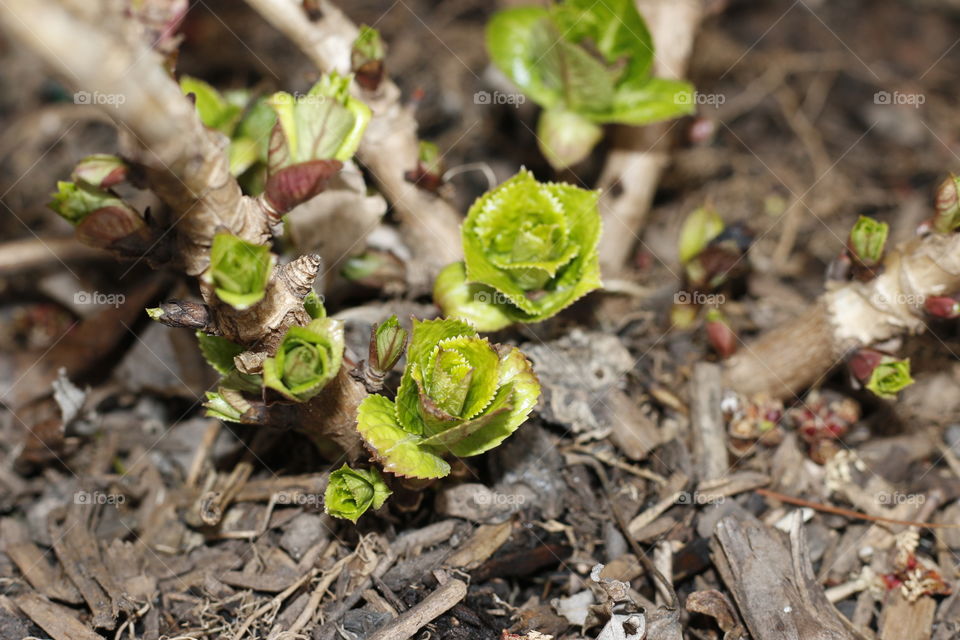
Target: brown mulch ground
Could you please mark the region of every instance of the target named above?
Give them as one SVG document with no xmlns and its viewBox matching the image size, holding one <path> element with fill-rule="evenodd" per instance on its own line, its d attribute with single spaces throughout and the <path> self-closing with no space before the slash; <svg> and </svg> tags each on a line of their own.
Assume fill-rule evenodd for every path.
<svg viewBox="0 0 960 640">
<path fill-rule="evenodd" d="M 389 507 L 352 525 L 324 516 L 321 497 L 328 466 L 298 434 L 222 425 L 204 417 L 199 405 L 213 378 L 186 333 L 148 323 L 141 310 L 186 285 L 173 276 L 106 262 L 61 264 L 0 276 L 0 385 L 38 399 L 24 411 L 0 410 L 0 638 L 363 638 L 409 612 L 454 601 L 419 637 L 476 639 L 540 633 L 558 638 L 597 637 L 609 618 L 645 611 L 646 638 L 768 638 L 880 638 L 886 640 L 948 639 L 960 635 L 958 532 L 879 522 L 875 519 L 960 523 L 960 342 L 953 322 L 906 343 L 917 382 L 893 403 L 854 390 L 842 370 L 792 406 L 738 406 L 722 416 L 703 399 L 719 393 L 702 330 L 669 330 L 668 310 L 680 285 L 675 236 L 686 213 L 708 201 L 730 223 L 743 220 L 756 233 L 748 272 L 726 291 L 729 320 L 746 337 L 797 315 L 824 287 L 824 273 L 859 213 L 890 222 L 894 238 L 906 238 L 929 214 L 933 188 L 946 172 L 960 170 L 956 77 L 960 15 L 948 3 L 868 0 L 837 2 L 717 2 L 700 35 L 690 73 L 701 94 L 720 97 L 674 127 L 679 143 L 637 254 L 628 295 L 595 294 L 556 320 L 500 337 L 522 345 L 536 363 L 547 393 L 535 417 L 501 448 L 457 468 L 449 478 L 426 488 L 398 487 Z M 449 150 L 447 166 L 485 161 L 501 179 L 523 164 L 548 177 L 529 130 L 536 109 L 475 104 L 472 95 L 496 82 L 483 50 L 482 27 L 491 3 L 363 0 L 344 6 L 354 20 L 377 24 L 390 44 L 390 71 L 408 95 L 422 89 L 418 113 L 423 135 Z M 0 199 L 9 211 L 0 217 L 3 240 L 67 235 L 69 228 L 44 207 L 48 194 L 81 156 L 115 147 L 114 130 L 68 103 L 69 93 L 26 53 L 3 42 L 0 81 Z M 209 2 L 191 10 L 179 68 L 222 86 L 302 87 L 312 79 L 309 67 L 292 46 L 239 3 Z M 724 478 L 705 477 L 702 433 L 719 423 L 731 465 Z M 461 209 L 487 187 L 482 172 L 466 172 L 452 182 Z M 126 304 L 97 308 L 73 303 L 77 290 L 124 293 Z M 921 105 L 884 104 L 876 92 L 924 97 Z M 825 438 L 821 424 L 851 415 L 840 439 Z M 577 173 L 587 184 L 597 177 L 604 147 Z M 56 370 L 82 360 L 84 374 L 67 381 Z M 379 308 L 385 300 L 368 291 L 351 303 Z M 637 556 L 649 557 L 669 583 L 660 582 Z M 758 417 L 773 415 L 778 426 L 762 431 Z M 425 300 L 401 303 L 429 314 Z M 470 583 L 465 598 L 455 591 L 456 581 Z"/>
</svg>

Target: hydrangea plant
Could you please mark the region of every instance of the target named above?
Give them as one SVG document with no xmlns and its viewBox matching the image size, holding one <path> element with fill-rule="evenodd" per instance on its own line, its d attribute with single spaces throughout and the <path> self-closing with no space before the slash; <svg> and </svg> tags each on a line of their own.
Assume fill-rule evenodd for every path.
<svg viewBox="0 0 960 640">
<path fill-rule="evenodd" d="M 540 386 L 529 361 L 517 348 L 495 345 L 480 337 L 472 326 L 455 318 L 414 322 L 405 367 L 395 401 L 377 393 L 367 396 L 359 407 L 357 428 L 366 445 L 385 470 L 400 476 L 425 479 L 445 477 L 451 470 L 446 455 L 465 457 L 477 455 L 497 446 L 524 422 L 535 405 L 540 393 Z"/>
<path fill-rule="evenodd" d="M 528 170 L 522 169 L 517 175 L 480 197 L 471 207 L 461 229 L 465 260 L 444 269 L 435 283 L 434 298 L 447 316 L 470 320 L 480 331 L 494 331 L 516 322 L 538 322 L 553 316 L 587 293 L 602 286 L 597 251 L 602 222 L 597 208 L 599 193 L 561 183 L 539 183 Z"/>
<path fill-rule="evenodd" d="M 348 519 L 355 523 L 368 509 L 378 510 L 392 493 L 376 468 L 364 469 L 354 469 L 345 464 L 342 467 L 332 472 L 324 496 L 324 509 L 327 514 L 339 518 Z"/>
<path fill-rule="evenodd" d="M 263 378 L 265 386 L 296 402 L 303 402 L 318 394 L 337 374 L 341 368 L 344 348 L 344 329 L 342 321 L 326 318 L 316 318 L 304 327 L 294 326 L 287 330 L 277 349 L 275 356 L 265 359 L 263 366 Z"/>
<path fill-rule="evenodd" d="M 351 77 L 332 73 L 322 77 L 306 95 L 296 96 L 281 91 L 274 94 L 266 101 L 276 114 L 277 122 L 270 140 L 267 181 L 265 187 L 265 196 L 277 213 L 285 213 L 323 190 L 327 181 L 356 151 L 372 115 L 370 108 L 349 94 Z"/>
<path fill-rule="evenodd" d="M 249 243 L 227 232 L 215 234 L 210 253 L 210 265 L 203 275 L 203 279 L 208 283 L 213 285 L 217 297 L 238 310 L 246 309 L 263 299 L 274 264 L 275 259 L 268 246 Z"/>
<path fill-rule="evenodd" d="M 487 46 L 493 62 L 531 99 L 544 108 L 538 124 L 538 140 L 545 157 L 557 169 L 573 165 L 584 159 L 602 136 L 601 125 L 609 123 L 640 125 L 676 117 L 693 112 L 692 88 L 688 83 L 652 77 L 654 47 L 650 33 L 633 0 L 567 0 L 548 7 L 531 6 L 508 9 L 495 14 L 488 23 L 486 32 Z"/>
</svg>

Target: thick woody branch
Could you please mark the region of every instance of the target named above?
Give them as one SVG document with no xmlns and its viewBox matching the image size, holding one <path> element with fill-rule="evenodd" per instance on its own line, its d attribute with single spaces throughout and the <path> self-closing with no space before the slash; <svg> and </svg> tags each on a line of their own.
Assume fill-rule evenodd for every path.
<svg viewBox="0 0 960 640">
<path fill-rule="evenodd" d="M 110 33 L 99 23 L 87 22 L 52 0 L 10 0 L 0 5 L 0 22 L 10 34 L 41 57 L 92 102 L 104 104 L 104 113 L 119 123 L 119 129 L 131 139 L 130 159 L 144 166 L 149 185 L 174 212 L 182 258 L 187 272 L 193 275 L 201 273 L 208 264 L 208 248 L 216 229 L 222 227 L 250 242 L 263 243 L 269 238 L 268 222 L 256 202 L 243 196 L 237 183 L 230 175 L 223 137 L 204 128 L 190 103 L 164 68 L 158 55 L 144 43 L 131 42 L 120 33 Z"/>
<path fill-rule="evenodd" d="M 359 148 L 358 158 L 372 173 L 380 189 L 396 210 L 404 236 L 422 272 L 410 274 L 414 285 L 428 283 L 440 268 L 463 258 L 459 230 L 459 215 L 447 202 L 407 181 L 403 175 L 417 166 L 418 158 L 417 125 L 411 109 L 403 105 L 398 87 L 388 79 L 384 79 L 375 92 L 367 92 L 354 82 L 354 94 L 372 108 L 373 116 Z M 325 0 L 320 2 L 320 18 L 314 22 L 307 14 L 299 0 L 247 0 L 264 18 L 298 45 L 320 71 L 350 72 L 350 55 L 352 44 L 358 33 L 357 27 L 336 7 Z"/>
<path fill-rule="evenodd" d="M 926 327 L 923 305 L 927 297 L 949 295 L 960 290 L 960 235 L 931 234 L 902 244 L 888 255 L 882 273 L 872 281 L 847 283 L 823 294 L 815 305 L 796 320 L 757 339 L 729 360 L 725 368 L 725 385 L 747 395 L 762 393 L 782 398 L 798 393 L 816 381 L 853 350 L 902 336 L 921 333 Z"/>
<path fill-rule="evenodd" d="M 598 183 L 603 192 L 599 203 L 605 226 L 599 252 L 603 274 L 613 277 L 623 268 L 642 229 L 654 197 L 662 173 L 668 162 L 673 122 L 641 127 L 619 127 Z M 637 7 L 647 22 L 655 47 L 654 74 L 660 77 L 680 80 L 685 75 L 694 40 L 703 12 L 701 0 L 636 0 Z"/>
</svg>

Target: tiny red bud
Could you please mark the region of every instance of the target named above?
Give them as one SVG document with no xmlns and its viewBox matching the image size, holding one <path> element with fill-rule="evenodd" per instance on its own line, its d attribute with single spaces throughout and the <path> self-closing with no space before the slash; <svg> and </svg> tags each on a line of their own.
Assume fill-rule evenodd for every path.
<svg viewBox="0 0 960 640">
<path fill-rule="evenodd" d="M 706 325 L 707 336 L 712 347 L 722 358 L 726 358 L 733 354 L 737 348 L 737 339 L 735 333 L 724 320 L 719 312 L 712 310 L 708 313 Z"/>
<path fill-rule="evenodd" d="M 936 296 L 932 297 L 927 297 L 924 301 L 924 308 L 926 312 L 935 317 L 949 319 L 957 318 L 960 314 L 960 302 L 951 297 L 943 296 Z"/>
<path fill-rule="evenodd" d="M 881 352 L 871 349 L 860 349 L 852 356 L 848 362 L 848 367 L 855 378 L 864 383 L 868 381 L 877 365 L 879 365 L 884 356 Z"/>
</svg>

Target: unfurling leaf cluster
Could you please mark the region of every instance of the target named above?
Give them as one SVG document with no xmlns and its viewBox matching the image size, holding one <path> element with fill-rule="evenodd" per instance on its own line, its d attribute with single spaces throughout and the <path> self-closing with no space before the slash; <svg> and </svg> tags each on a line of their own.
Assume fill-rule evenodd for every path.
<svg viewBox="0 0 960 640">
<path fill-rule="evenodd" d="M 493 62 L 530 98 L 544 109 L 537 129 L 540 147 L 549 162 L 558 169 L 573 165 L 585 158 L 602 135 L 600 125 L 608 123 L 639 125 L 673 118 L 693 112 L 692 87 L 687 83 L 652 77 L 653 49 L 652 37 L 632 0 L 566 0 L 547 7 L 530 6 L 508 9 L 495 14 L 487 26 L 487 46 Z"/>
<path fill-rule="evenodd" d="M 367 447 L 386 470 L 397 475 L 412 478 L 439 478 L 451 473 L 446 456 L 468 457 L 480 454 L 500 444 L 526 420 L 540 395 L 540 385 L 527 358 L 516 348 L 491 344 L 466 323 L 454 318 L 414 322 L 412 336 L 407 352 L 407 361 L 395 401 L 377 393 L 367 396 L 359 407 L 357 428 Z"/>
<path fill-rule="evenodd" d="M 494 331 L 518 322 L 538 322 L 553 316 L 589 292 L 601 286 L 598 252 L 601 222 L 597 206 L 599 193 L 560 183 L 540 183 L 524 168 L 517 175 L 482 196 L 472 205 L 462 226 L 462 237 L 465 259 L 444 269 L 435 282 L 434 299 L 447 316 L 466 319 L 481 331 Z"/>
</svg>

